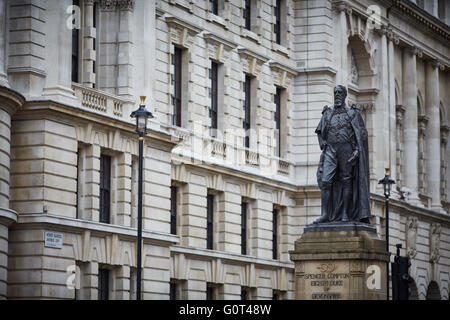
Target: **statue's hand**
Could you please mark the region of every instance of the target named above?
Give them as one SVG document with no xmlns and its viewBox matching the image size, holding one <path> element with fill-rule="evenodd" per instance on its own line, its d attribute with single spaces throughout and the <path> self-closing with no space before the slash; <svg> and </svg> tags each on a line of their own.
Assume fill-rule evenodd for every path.
<svg viewBox="0 0 450 320">
<path fill-rule="evenodd" d="M 324 141 L 320 147 L 323 152 L 326 148 L 327 146 L 327 145 L 326 141 L 325 143 Z"/>
<path fill-rule="evenodd" d="M 357 159 L 359 155 L 359 151 L 357 149 L 353 151 L 352 156 L 348 159 L 348 163 L 352 163 L 353 166 L 356 162 L 356 158 Z"/>
</svg>

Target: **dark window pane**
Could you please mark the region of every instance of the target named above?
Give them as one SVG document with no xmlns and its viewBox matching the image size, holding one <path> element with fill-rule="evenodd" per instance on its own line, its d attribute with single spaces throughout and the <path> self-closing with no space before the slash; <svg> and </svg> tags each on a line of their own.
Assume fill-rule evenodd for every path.
<svg viewBox="0 0 450 320">
<path fill-rule="evenodd" d="M 213 249 L 213 223 L 214 217 L 213 219 L 214 203 L 214 195 L 208 194 L 207 197 L 207 249 Z"/>
<path fill-rule="evenodd" d="M 174 71 L 174 95 L 173 93 L 174 105 L 172 125 L 181 126 L 181 108 L 182 100 L 181 102 L 182 88 L 182 49 L 175 46 L 173 59 Z"/>
<path fill-rule="evenodd" d="M 245 5 L 243 13 L 244 18 L 245 28 L 249 30 L 251 29 L 251 0 L 245 0 Z"/>
<path fill-rule="evenodd" d="M 277 242 L 278 244 L 278 210 L 274 209 L 273 210 L 273 235 L 272 239 L 273 251 L 273 259 L 278 259 Z"/>
<path fill-rule="evenodd" d="M 248 300 L 248 290 L 244 288 L 241 288 L 241 300 Z"/>
<path fill-rule="evenodd" d="M 281 89 L 277 87 L 274 101 L 275 100 L 276 109 L 275 112 L 275 118 L 277 134 L 277 152 L 276 156 L 281 157 L 281 106 Z"/>
<path fill-rule="evenodd" d="M 276 38 L 276 40 L 275 38 L 277 44 L 281 44 L 281 0 L 276 0 L 275 13 L 275 20 L 274 31 Z"/>
<path fill-rule="evenodd" d="M 177 187 L 173 186 L 171 186 L 171 234 L 176 234 L 177 218 Z"/>
<path fill-rule="evenodd" d="M 110 195 L 111 189 L 110 191 L 111 183 L 111 157 L 107 155 L 101 155 L 100 160 L 100 222 L 106 223 L 110 223 Z"/>
<path fill-rule="evenodd" d="M 251 124 L 250 125 L 251 109 L 251 82 L 252 78 L 250 76 L 246 75 L 244 85 L 244 91 L 245 95 L 244 102 L 244 109 L 245 113 L 244 116 L 243 127 L 246 132 L 244 144 L 245 147 L 248 148 L 250 147 L 250 138 L 249 136 L 250 132 L 249 132 Z"/>
<path fill-rule="evenodd" d="M 71 78 L 72 82 L 79 82 L 78 72 L 79 64 L 79 29 L 75 28 L 78 26 L 74 23 L 73 22 L 72 37 L 72 51 L 71 72 Z M 73 5 L 79 7 L 79 0 L 73 0 Z M 78 19 L 80 18 L 75 16 L 75 10 L 71 13 L 74 14 L 74 19 Z"/>
<path fill-rule="evenodd" d="M 247 203 L 242 201 L 241 206 L 241 254 L 247 255 Z"/>
<path fill-rule="evenodd" d="M 98 299 L 101 300 L 108 300 L 109 298 L 109 270 L 105 269 L 99 269 L 98 278 Z"/>
<path fill-rule="evenodd" d="M 211 128 L 213 129 L 217 129 L 217 124 L 218 102 L 218 64 L 214 62 L 211 62 L 210 78 L 211 80 L 211 95 L 210 93 L 211 103 L 210 113 L 211 121 Z"/>
<path fill-rule="evenodd" d="M 177 284 L 175 282 L 171 282 L 170 285 L 170 300 L 175 300 L 177 299 L 176 294 L 177 288 Z"/>
<path fill-rule="evenodd" d="M 214 287 L 212 285 L 208 284 L 207 285 L 207 290 L 206 294 L 207 294 L 206 300 L 214 300 Z"/>
<path fill-rule="evenodd" d="M 277 293 L 273 293 L 272 301 L 273 300 L 279 300 L 279 295 Z"/>
<path fill-rule="evenodd" d="M 216 15 L 218 15 L 218 0 L 210 0 L 211 8 L 211 13 L 212 13 Z"/>
</svg>

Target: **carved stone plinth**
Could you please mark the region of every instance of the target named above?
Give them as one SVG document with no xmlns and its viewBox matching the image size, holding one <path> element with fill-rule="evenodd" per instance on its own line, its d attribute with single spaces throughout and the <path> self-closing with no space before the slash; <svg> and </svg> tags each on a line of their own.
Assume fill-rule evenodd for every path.
<svg viewBox="0 0 450 320">
<path fill-rule="evenodd" d="M 366 224 L 358 223 L 324 223 L 307 226 L 304 233 L 295 243 L 295 249 L 290 252 L 290 258 L 295 264 L 295 297 L 299 300 L 386 300 L 386 266 L 389 256 L 385 249 L 385 241 L 380 240 L 374 227 Z"/>
</svg>

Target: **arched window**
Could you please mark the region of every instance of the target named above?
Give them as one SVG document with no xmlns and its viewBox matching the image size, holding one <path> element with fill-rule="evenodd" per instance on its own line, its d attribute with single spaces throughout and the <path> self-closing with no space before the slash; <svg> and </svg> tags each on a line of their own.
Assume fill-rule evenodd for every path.
<svg viewBox="0 0 450 320">
<path fill-rule="evenodd" d="M 441 300 L 441 296 L 438 284 L 434 281 L 431 281 L 428 287 L 427 291 L 426 300 Z"/>
</svg>

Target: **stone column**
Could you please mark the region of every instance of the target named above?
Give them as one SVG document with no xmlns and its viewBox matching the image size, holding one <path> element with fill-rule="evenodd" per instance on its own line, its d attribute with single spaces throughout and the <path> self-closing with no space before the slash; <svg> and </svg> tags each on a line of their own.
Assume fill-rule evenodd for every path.
<svg viewBox="0 0 450 320">
<path fill-rule="evenodd" d="M 397 118 L 396 97 L 395 82 L 394 53 L 394 44 L 398 44 L 399 42 L 398 38 L 394 36 L 391 30 L 388 30 L 387 37 L 388 35 L 388 67 L 389 89 L 389 112 L 390 126 L 389 130 L 390 132 L 389 136 L 390 138 L 390 165 L 392 177 L 396 180 L 398 179 L 400 172 L 398 172 L 397 168 L 399 164 L 397 162 Z M 397 188 L 393 188 L 392 192 L 394 196 L 397 196 Z M 403 114 L 400 115 L 403 117 Z"/>
<path fill-rule="evenodd" d="M 83 61 L 82 66 L 82 82 L 85 86 L 89 87 L 93 87 L 95 83 L 95 77 L 94 62 L 96 59 L 96 52 L 94 48 L 94 40 L 96 36 L 96 30 L 93 25 L 94 25 L 94 0 L 84 0 L 84 17 L 83 38 L 83 46 L 82 57 Z"/>
<path fill-rule="evenodd" d="M 9 87 L 9 85 L 5 68 L 6 64 L 6 35 L 8 31 L 6 23 L 6 0 L 0 0 L 0 56 L 0 86 L 4 86 Z"/>
<path fill-rule="evenodd" d="M 420 201 L 418 197 L 418 130 L 417 79 L 416 56 L 422 56 L 418 49 L 413 47 L 414 48 L 405 48 L 403 52 L 403 103 L 406 108 L 404 126 L 404 158 L 409 160 L 404 162 L 404 186 L 409 189 L 410 193 L 408 197 L 412 204 L 416 205 L 420 205 Z"/>
<path fill-rule="evenodd" d="M 426 140 L 426 153 L 428 156 L 427 162 L 428 180 L 428 193 L 432 198 L 431 208 L 434 210 L 442 211 L 440 188 L 441 175 L 440 170 L 441 166 L 440 149 L 441 148 L 440 129 L 439 90 L 439 79 L 438 62 L 434 61 L 429 61 L 426 66 L 426 101 L 427 115 L 429 118 Z"/>
<path fill-rule="evenodd" d="M 123 96 L 127 98 L 133 98 L 131 90 L 132 84 L 132 65 L 131 61 L 132 53 L 132 46 L 133 42 L 132 37 L 132 13 L 134 4 L 134 0 L 128 0 L 120 3 L 119 23 L 118 44 L 117 67 L 118 65 L 117 89 L 117 93 L 119 96 Z"/>
<path fill-rule="evenodd" d="M 73 104 L 76 99 L 71 88 L 71 61 L 72 39 L 72 29 L 66 25 L 67 14 L 66 9 L 72 5 L 72 0 L 57 1 L 46 9 L 46 16 L 52 18 L 45 21 L 46 41 L 45 55 L 46 73 L 45 86 L 43 91 L 43 95 L 64 103 Z"/>
</svg>

